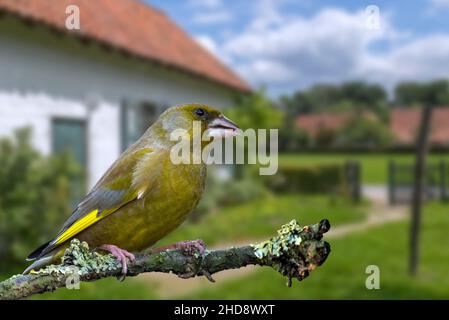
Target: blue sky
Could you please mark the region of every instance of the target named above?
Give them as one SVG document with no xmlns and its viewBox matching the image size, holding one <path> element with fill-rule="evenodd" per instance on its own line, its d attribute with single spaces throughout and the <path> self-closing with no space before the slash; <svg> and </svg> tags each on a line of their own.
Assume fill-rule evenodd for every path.
<svg viewBox="0 0 449 320">
<path fill-rule="evenodd" d="M 335 83 L 356 79 L 380 83 L 391 89 L 398 81 L 411 80 L 424 81 L 437 78 L 449 77 L 449 0 L 378 1 L 269 0 L 144 0 L 162 10 L 204 46 L 214 53 L 255 87 L 265 85 L 273 95 L 288 93 L 321 82 Z M 372 9 L 366 8 L 373 4 L 379 9 L 379 15 Z"/>
</svg>

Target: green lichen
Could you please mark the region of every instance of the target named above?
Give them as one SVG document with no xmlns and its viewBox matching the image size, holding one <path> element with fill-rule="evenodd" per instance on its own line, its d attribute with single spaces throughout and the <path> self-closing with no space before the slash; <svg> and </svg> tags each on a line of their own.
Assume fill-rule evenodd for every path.
<svg viewBox="0 0 449 320">
<path fill-rule="evenodd" d="M 269 265 L 279 272 L 283 275 L 288 277 L 288 286 L 291 286 L 291 279 L 295 277 L 299 280 L 302 280 L 309 275 L 309 272 L 319 265 L 323 263 L 330 251 L 329 244 L 322 240 L 322 234 L 327 231 L 330 226 L 326 219 L 315 225 L 302 227 L 296 220 L 293 220 L 284 225 L 277 231 L 277 235 L 269 240 L 252 246 L 254 249 L 255 256 L 261 260 L 261 264 Z"/>
<path fill-rule="evenodd" d="M 81 242 L 77 239 L 73 239 L 70 243 L 70 245 L 66 250 L 63 257 L 61 259 L 61 265 L 51 265 L 37 271 L 32 270 L 30 274 L 68 275 L 77 274 L 81 276 L 90 273 L 98 273 L 105 272 L 119 268 L 120 266 L 114 256 L 110 254 L 103 255 L 91 250 L 86 242 Z"/>
<path fill-rule="evenodd" d="M 50 275 L 60 275 L 73 274 L 73 267 L 58 265 L 48 265 L 47 267 L 37 270 L 32 270 L 31 269 L 30 274 L 35 275 L 43 275 L 41 274 Z"/>
<path fill-rule="evenodd" d="M 298 246 L 301 244 L 302 240 L 300 233 L 303 229 L 296 220 L 293 220 L 288 223 L 282 226 L 277 232 L 277 236 L 273 237 L 269 240 L 260 243 L 255 245 L 252 245 L 255 250 L 255 254 L 259 259 L 263 259 L 267 257 L 280 257 L 287 252 L 294 246 Z"/>
<path fill-rule="evenodd" d="M 78 268 L 78 274 L 80 275 L 93 272 L 98 273 L 105 272 L 117 269 L 119 266 L 119 264 L 114 256 L 110 254 L 103 255 L 91 250 L 86 242 L 81 242 L 77 239 L 73 239 L 70 244 L 70 245 L 66 250 L 62 259 L 62 265 L 65 266 L 74 266 Z"/>
</svg>

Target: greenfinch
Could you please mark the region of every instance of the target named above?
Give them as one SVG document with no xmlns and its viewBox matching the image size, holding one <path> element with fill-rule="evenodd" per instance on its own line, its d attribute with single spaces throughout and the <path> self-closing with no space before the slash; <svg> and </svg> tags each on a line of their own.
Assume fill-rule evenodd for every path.
<svg viewBox="0 0 449 320">
<path fill-rule="evenodd" d="M 170 151 L 179 141 L 172 141 L 172 134 L 178 129 L 183 130 L 189 139 L 193 139 L 194 122 L 201 124 L 201 134 L 208 130 L 210 137 L 219 138 L 235 134 L 239 128 L 216 109 L 203 104 L 187 104 L 167 109 L 159 118 L 136 142 L 123 152 L 91 190 L 80 202 L 54 238 L 41 246 L 29 255 L 27 260 L 34 261 L 23 273 L 41 268 L 49 264 L 58 264 L 71 239 L 75 238 L 88 243 L 90 247 L 104 250 L 113 254 L 121 264 L 123 274 L 127 274 L 127 260 L 134 260 L 133 251 L 141 251 L 150 247 L 182 223 L 199 202 L 204 189 L 206 174 L 206 164 L 202 161 L 198 163 L 175 163 L 171 160 Z M 203 246 L 201 243 L 186 242 L 185 245 Z M 202 140 L 201 145 L 203 149 L 209 142 Z"/>
</svg>

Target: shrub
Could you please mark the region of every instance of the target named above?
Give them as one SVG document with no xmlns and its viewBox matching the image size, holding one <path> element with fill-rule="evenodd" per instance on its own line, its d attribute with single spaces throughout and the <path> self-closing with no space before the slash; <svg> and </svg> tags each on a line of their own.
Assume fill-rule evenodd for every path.
<svg viewBox="0 0 449 320">
<path fill-rule="evenodd" d="M 301 166 L 280 166 L 276 175 L 266 178 L 266 181 L 270 189 L 278 193 L 304 193 L 308 194 L 331 193 L 335 193 L 346 192 L 346 187 L 344 166 L 340 165 L 331 165 Z"/>
<path fill-rule="evenodd" d="M 285 127 L 279 130 L 279 150 L 285 152 L 297 152 L 311 146 L 312 140 L 308 132 L 303 129 L 292 126 L 283 126 Z"/>
<path fill-rule="evenodd" d="M 264 195 L 267 191 L 265 186 L 252 170 L 246 167 L 242 170 L 242 176 L 239 178 L 231 177 L 225 180 L 221 179 L 217 173 L 217 168 L 210 168 L 207 179 L 206 186 L 207 192 L 204 193 L 203 197 L 195 210 L 191 216 L 191 221 L 197 221 L 204 215 L 214 211 L 218 208 L 240 204 L 254 200 Z"/>
<path fill-rule="evenodd" d="M 336 137 L 337 133 L 335 130 L 326 128 L 320 128 L 317 133 L 314 140 L 314 144 L 316 147 L 323 148 L 329 148 L 334 146 L 335 144 Z"/>
<path fill-rule="evenodd" d="M 67 218 L 71 211 L 70 203 L 71 195 L 70 181 L 74 178 L 81 176 L 81 170 L 67 154 L 58 156 L 43 157 L 30 144 L 31 131 L 27 128 L 16 131 L 12 139 L 5 138 L 0 140 L 0 272 L 24 266 L 24 257 L 37 246 L 54 235 L 57 226 L 61 224 Z"/>
<path fill-rule="evenodd" d="M 387 126 L 378 119 L 364 118 L 354 118 L 345 125 L 337 134 L 337 144 L 341 146 L 350 147 L 355 147 L 376 148 L 389 146 L 393 139 L 393 135 Z"/>
</svg>

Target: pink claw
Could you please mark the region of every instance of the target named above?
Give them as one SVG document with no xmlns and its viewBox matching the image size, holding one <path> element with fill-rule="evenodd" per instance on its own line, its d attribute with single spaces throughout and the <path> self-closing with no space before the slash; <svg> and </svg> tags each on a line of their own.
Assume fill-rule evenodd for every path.
<svg viewBox="0 0 449 320">
<path fill-rule="evenodd" d="M 134 262 L 136 258 L 133 254 L 129 252 L 114 245 L 113 245 L 106 244 L 99 247 L 101 249 L 109 252 L 116 257 L 117 260 L 121 263 L 122 267 L 122 275 L 126 275 L 128 270 L 127 263 L 127 258 L 132 262 Z"/>
<path fill-rule="evenodd" d="M 203 241 L 203 240 L 198 239 L 200 240 L 196 240 L 190 241 L 180 242 L 174 245 L 179 249 L 190 251 L 192 251 L 192 249 L 197 249 L 201 254 L 202 255 L 204 254 L 206 247 Z"/>
</svg>

